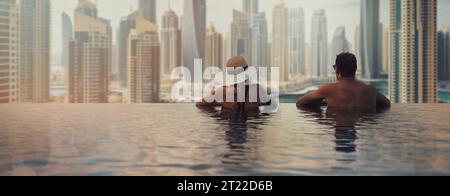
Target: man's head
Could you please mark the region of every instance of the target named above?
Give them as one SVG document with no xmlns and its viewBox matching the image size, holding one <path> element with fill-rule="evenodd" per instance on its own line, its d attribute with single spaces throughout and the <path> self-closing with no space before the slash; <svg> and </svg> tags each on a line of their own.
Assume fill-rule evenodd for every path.
<svg viewBox="0 0 450 196">
<path fill-rule="evenodd" d="M 336 59 L 336 66 L 335 64 L 336 75 L 338 79 L 338 80 L 342 78 L 354 78 L 356 74 L 357 68 L 357 61 L 356 56 L 350 53 L 342 53 L 338 55 Z"/>
</svg>

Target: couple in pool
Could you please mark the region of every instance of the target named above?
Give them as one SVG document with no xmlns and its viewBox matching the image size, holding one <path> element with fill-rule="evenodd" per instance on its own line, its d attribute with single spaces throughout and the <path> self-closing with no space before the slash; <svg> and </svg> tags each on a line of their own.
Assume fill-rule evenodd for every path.
<svg viewBox="0 0 450 196">
<path fill-rule="evenodd" d="M 375 88 L 356 79 L 357 63 L 356 57 L 352 54 L 348 53 L 342 53 L 337 56 L 336 63 L 333 67 L 335 71 L 337 79 L 336 83 L 324 85 L 321 88 L 302 97 L 297 102 L 297 107 L 301 109 L 305 109 L 327 105 L 327 107 L 339 110 L 355 111 L 366 110 L 375 110 L 390 107 L 391 102 L 383 95 L 378 92 Z M 260 106 L 270 105 L 271 101 L 265 102 L 262 100 L 271 100 L 266 90 L 257 84 L 245 84 L 245 101 L 237 101 L 238 84 L 228 86 L 224 86 L 213 91 L 211 97 L 206 97 L 195 105 L 200 108 L 207 108 L 222 107 L 222 110 L 235 111 L 258 111 Z M 248 66 L 244 57 L 233 57 L 226 64 L 229 73 L 241 69 L 246 70 Z M 255 102 L 250 102 L 248 90 L 249 91 L 251 85 L 255 85 L 258 93 L 258 100 Z M 226 95 L 233 95 L 234 99 L 232 102 L 227 101 L 219 102 L 215 101 L 211 102 L 206 100 L 226 100 Z M 262 97 L 267 99 L 259 99 Z"/>
</svg>

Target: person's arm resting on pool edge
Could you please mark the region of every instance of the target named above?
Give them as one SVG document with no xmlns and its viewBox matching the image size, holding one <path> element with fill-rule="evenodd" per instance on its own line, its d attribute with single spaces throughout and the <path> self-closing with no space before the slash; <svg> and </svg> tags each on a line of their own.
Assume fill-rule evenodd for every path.
<svg viewBox="0 0 450 196">
<path fill-rule="evenodd" d="M 221 103 L 217 102 L 215 98 L 216 98 L 216 94 L 214 89 L 211 94 L 208 98 L 203 98 L 201 101 L 196 103 L 196 107 L 201 108 L 213 108 L 219 106 L 221 106 Z M 205 100 L 214 100 L 213 102 L 209 102 Z"/>
<path fill-rule="evenodd" d="M 383 95 L 377 91 L 377 108 L 389 108 L 391 105 L 391 101 Z"/>
<path fill-rule="evenodd" d="M 326 97 L 327 88 L 329 87 L 325 86 L 323 87 L 322 87 L 318 90 L 307 94 L 300 98 L 296 103 L 297 107 L 318 106 L 323 102 Z"/>
</svg>

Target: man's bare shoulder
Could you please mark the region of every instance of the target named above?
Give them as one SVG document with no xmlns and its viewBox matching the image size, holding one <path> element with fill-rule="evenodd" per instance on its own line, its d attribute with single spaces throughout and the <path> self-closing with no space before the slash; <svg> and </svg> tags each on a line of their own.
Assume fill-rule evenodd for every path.
<svg viewBox="0 0 450 196">
<path fill-rule="evenodd" d="M 362 81 L 358 81 L 360 80 L 357 81 L 359 85 L 363 87 L 368 91 L 374 92 L 378 92 L 376 88 L 373 86 L 366 83 Z"/>
<path fill-rule="evenodd" d="M 330 84 L 325 84 L 320 87 L 322 90 L 322 88 L 325 89 L 333 88 L 337 86 L 339 84 L 335 83 L 328 83 Z"/>
<path fill-rule="evenodd" d="M 326 84 L 321 86 L 319 89 L 321 91 L 327 91 L 335 89 L 337 86 L 338 88 L 338 84 L 336 83 L 329 83 L 331 84 Z"/>
<path fill-rule="evenodd" d="M 336 83 L 329 83 L 331 84 L 326 84 L 321 86 L 318 90 L 319 93 L 323 95 L 328 95 L 334 91 L 335 91 L 338 86 L 338 84 Z"/>
</svg>

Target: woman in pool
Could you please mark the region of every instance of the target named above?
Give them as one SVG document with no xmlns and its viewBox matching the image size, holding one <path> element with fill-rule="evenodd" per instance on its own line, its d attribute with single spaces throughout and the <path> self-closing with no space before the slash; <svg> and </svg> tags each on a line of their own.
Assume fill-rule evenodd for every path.
<svg viewBox="0 0 450 196">
<path fill-rule="evenodd" d="M 197 103 L 196 106 L 200 108 L 208 108 L 221 107 L 222 110 L 241 111 L 259 111 L 259 106 L 267 105 L 271 104 L 271 99 L 267 92 L 267 90 L 258 84 L 250 84 L 248 80 L 243 81 L 223 86 L 217 89 L 213 90 L 212 95 L 201 100 L 203 101 Z M 228 75 L 236 76 L 244 72 L 249 68 L 245 58 L 238 56 L 229 59 L 226 66 Z M 239 95 L 238 94 L 240 85 L 245 88 L 245 101 L 239 101 L 238 99 Z M 250 96 L 256 96 L 257 98 L 256 102 L 254 101 L 250 101 Z M 268 102 L 264 102 L 261 100 L 269 100 Z M 256 91 L 252 91 L 252 89 L 256 89 Z M 216 101 L 218 100 L 224 100 L 222 101 Z"/>
</svg>

